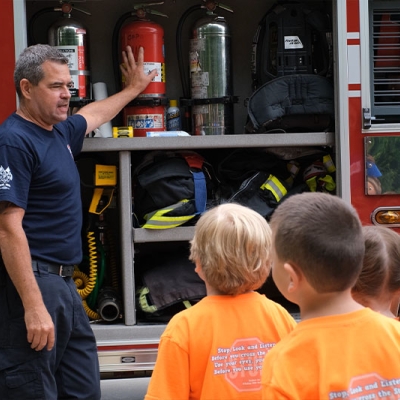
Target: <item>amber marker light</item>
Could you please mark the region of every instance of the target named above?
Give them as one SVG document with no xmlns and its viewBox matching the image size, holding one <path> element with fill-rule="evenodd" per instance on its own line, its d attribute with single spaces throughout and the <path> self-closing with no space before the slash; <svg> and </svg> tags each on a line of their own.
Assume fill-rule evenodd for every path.
<svg viewBox="0 0 400 400">
<path fill-rule="evenodd" d="M 371 216 L 372 223 L 375 225 L 386 225 L 392 227 L 400 227 L 400 207 L 380 207 L 375 209 Z"/>
</svg>

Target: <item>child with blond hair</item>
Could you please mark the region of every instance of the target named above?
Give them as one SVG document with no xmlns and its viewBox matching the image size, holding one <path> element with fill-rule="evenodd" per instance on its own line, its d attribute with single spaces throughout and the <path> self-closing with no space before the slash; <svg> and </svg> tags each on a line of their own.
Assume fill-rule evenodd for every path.
<svg viewBox="0 0 400 400">
<path fill-rule="evenodd" d="M 190 308 L 175 315 L 170 321 L 161 337 L 156 364 L 149 385 L 145 400 L 224 399 L 240 399 L 244 400 L 259 399 L 261 395 L 261 369 L 264 356 L 279 340 L 290 332 L 296 325 L 295 321 L 283 307 L 255 291 L 263 285 L 269 275 L 271 262 L 271 230 L 265 219 L 255 211 L 237 204 L 222 204 L 204 213 L 196 224 L 194 237 L 191 243 L 190 258 L 196 265 L 195 271 L 205 281 L 207 296 Z"/>
</svg>

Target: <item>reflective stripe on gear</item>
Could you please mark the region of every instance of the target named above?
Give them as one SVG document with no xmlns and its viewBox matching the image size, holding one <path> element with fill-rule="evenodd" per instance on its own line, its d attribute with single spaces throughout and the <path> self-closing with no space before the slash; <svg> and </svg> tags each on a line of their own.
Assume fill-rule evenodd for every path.
<svg viewBox="0 0 400 400">
<path fill-rule="evenodd" d="M 280 182 L 278 178 L 277 178 L 271 174 L 266 181 L 262 184 L 260 188 L 263 190 L 269 190 L 274 196 L 277 202 L 279 202 L 287 193 L 287 191 L 284 185 Z"/>
<path fill-rule="evenodd" d="M 146 287 L 143 287 L 137 290 L 138 295 L 138 299 L 141 309 L 145 312 L 149 313 L 153 313 L 157 311 L 157 307 L 155 305 L 151 305 L 148 303 L 147 294 L 149 294 L 150 290 Z"/>
<path fill-rule="evenodd" d="M 290 175 L 286 180 L 285 178 L 285 183 L 290 187 L 292 187 L 294 180 L 298 174 L 298 173 L 300 169 L 299 163 L 293 160 L 290 160 L 287 165 L 287 169 L 290 174 Z"/>
<path fill-rule="evenodd" d="M 192 307 L 192 303 L 191 305 L 190 301 L 186 300 L 184 300 L 183 303 L 185 307 L 186 308 L 188 308 Z"/>
<path fill-rule="evenodd" d="M 327 191 L 331 192 L 335 190 L 336 186 L 336 185 L 333 179 L 330 175 L 326 175 L 325 177 L 317 177 L 315 176 L 307 180 L 306 181 L 306 185 L 307 184 L 311 192 L 316 192 L 318 187 L 321 191 Z"/>
<path fill-rule="evenodd" d="M 330 175 L 327 175 L 327 176 L 319 178 L 319 184 L 321 184 L 322 188 L 330 192 L 334 191 L 336 187 L 336 185 L 333 179 Z"/>
<path fill-rule="evenodd" d="M 182 216 L 166 216 L 167 213 L 180 207 L 183 203 L 187 203 L 189 199 L 183 199 L 176 203 L 154 211 L 143 216 L 143 218 L 146 222 L 140 228 L 153 229 L 168 229 L 177 227 L 185 223 L 197 215 L 201 214 L 206 210 L 207 202 L 207 183 L 205 175 L 201 168 L 203 167 L 204 161 L 203 157 L 193 152 L 180 152 L 179 154 L 183 157 L 188 165 L 193 178 L 194 188 L 194 199 L 195 213 L 193 214 Z"/>
<path fill-rule="evenodd" d="M 311 192 L 316 192 L 317 186 L 317 177 L 315 176 L 311 178 L 306 180 L 306 184 L 307 184 Z"/>
<path fill-rule="evenodd" d="M 144 218 L 147 222 L 141 227 L 148 229 L 167 229 L 176 227 L 181 225 L 193 218 L 197 214 L 182 216 L 164 216 L 169 212 L 180 207 L 183 203 L 187 203 L 189 200 L 185 199 L 181 201 L 170 206 L 166 207 L 145 215 Z"/>
<path fill-rule="evenodd" d="M 328 172 L 331 173 L 335 172 L 336 170 L 335 166 L 332 159 L 330 155 L 328 154 L 323 157 L 323 164 Z"/>
</svg>

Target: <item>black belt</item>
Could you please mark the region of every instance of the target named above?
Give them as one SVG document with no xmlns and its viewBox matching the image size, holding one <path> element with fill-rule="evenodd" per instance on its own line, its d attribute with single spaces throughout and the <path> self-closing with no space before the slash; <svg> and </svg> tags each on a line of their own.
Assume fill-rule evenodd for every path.
<svg viewBox="0 0 400 400">
<path fill-rule="evenodd" d="M 61 265 L 59 264 L 42 261 L 32 260 L 32 267 L 33 271 L 47 270 L 49 274 L 50 273 L 58 275 L 62 277 L 72 277 L 74 272 L 74 265 Z"/>
</svg>

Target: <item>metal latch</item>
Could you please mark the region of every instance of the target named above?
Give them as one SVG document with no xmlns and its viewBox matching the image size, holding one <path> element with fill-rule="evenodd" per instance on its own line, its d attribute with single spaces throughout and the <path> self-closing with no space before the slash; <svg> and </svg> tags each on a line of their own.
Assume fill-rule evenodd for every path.
<svg viewBox="0 0 400 400">
<path fill-rule="evenodd" d="M 371 120 L 372 122 L 371 112 L 370 108 L 363 108 L 363 128 L 366 129 L 370 129 L 372 124 Z"/>
</svg>

